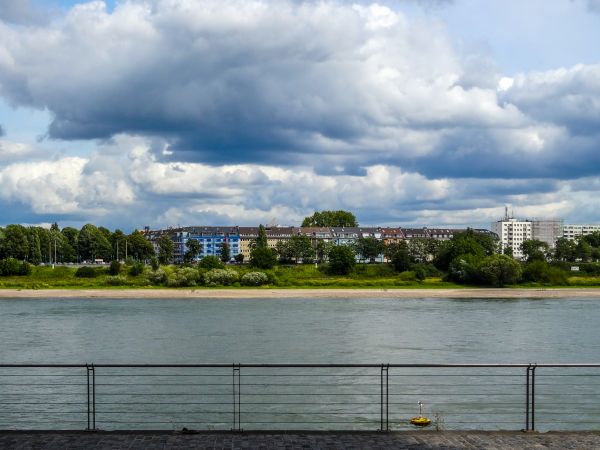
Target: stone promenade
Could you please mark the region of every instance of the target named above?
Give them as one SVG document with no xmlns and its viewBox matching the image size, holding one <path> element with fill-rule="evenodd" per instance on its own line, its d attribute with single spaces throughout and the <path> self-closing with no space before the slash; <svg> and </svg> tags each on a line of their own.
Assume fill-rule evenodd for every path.
<svg viewBox="0 0 600 450">
<path fill-rule="evenodd" d="M 0 432 L 0 449 L 36 449 L 64 450 L 87 449 L 142 449 L 146 450 L 165 449 L 216 449 L 304 450 L 321 449 L 326 450 L 393 449 L 403 450 L 408 449 L 443 450 L 456 449 L 520 449 L 550 449 L 573 450 L 600 449 L 600 432 L 559 432 L 553 433 L 485 432 L 422 431 L 413 432 L 373 433 L 369 432 L 353 433 L 328 432 L 318 433 L 313 432 L 269 433 L 250 432 L 246 433 L 216 433 L 204 432 L 196 434 L 149 432 Z"/>
</svg>

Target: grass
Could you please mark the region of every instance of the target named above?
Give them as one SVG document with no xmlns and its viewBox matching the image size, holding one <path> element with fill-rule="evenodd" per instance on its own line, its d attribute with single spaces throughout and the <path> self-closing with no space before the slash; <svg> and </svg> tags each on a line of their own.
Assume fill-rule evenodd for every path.
<svg viewBox="0 0 600 450">
<path fill-rule="evenodd" d="M 272 283 L 262 288 L 299 288 L 306 289 L 317 288 L 321 289 L 334 288 L 374 288 L 383 289 L 406 288 L 425 288 L 429 289 L 444 288 L 457 288 L 466 287 L 445 281 L 438 277 L 431 277 L 421 281 L 417 281 L 412 273 L 396 273 L 386 265 L 380 264 L 357 266 L 353 272 L 346 276 L 335 276 L 327 274 L 322 267 L 316 268 L 312 265 L 278 266 L 271 270 L 263 271 L 269 274 Z M 102 273 L 94 278 L 81 278 L 75 277 L 76 268 L 59 266 L 53 269 L 47 266 L 33 267 L 32 273 L 27 276 L 16 276 L 0 277 L 0 288 L 9 289 L 97 289 L 164 288 L 164 285 L 151 285 L 147 277 L 150 269 L 146 268 L 144 273 L 135 277 L 127 275 L 128 267 L 124 268 L 119 277 L 118 285 L 114 285 L 115 280 L 107 274 L 106 270 L 98 270 Z M 238 271 L 241 277 L 245 273 L 258 270 L 245 266 L 229 266 L 234 270 Z M 174 267 L 162 267 L 168 273 L 173 271 Z M 203 286 L 194 286 L 195 289 L 211 289 Z M 233 289 L 240 287 L 237 282 Z"/>
</svg>

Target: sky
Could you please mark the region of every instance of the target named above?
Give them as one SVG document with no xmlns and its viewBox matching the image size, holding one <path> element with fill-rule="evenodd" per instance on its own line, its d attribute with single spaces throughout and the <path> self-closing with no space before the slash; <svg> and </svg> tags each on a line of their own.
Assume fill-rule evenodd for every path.
<svg viewBox="0 0 600 450">
<path fill-rule="evenodd" d="M 107 1 L 47 0 L 1 0 L 0 5 L 0 223 L 82 225 L 88 222 L 121 229 L 194 225 L 255 225 L 262 222 L 296 226 L 316 209 L 353 210 L 361 225 L 485 227 L 503 215 L 505 206 L 522 218 L 563 218 L 568 223 L 600 223 L 600 4 L 600 0 L 383 0 L 378 3 L 324 0 L 121 0 Z"/>
</svg>

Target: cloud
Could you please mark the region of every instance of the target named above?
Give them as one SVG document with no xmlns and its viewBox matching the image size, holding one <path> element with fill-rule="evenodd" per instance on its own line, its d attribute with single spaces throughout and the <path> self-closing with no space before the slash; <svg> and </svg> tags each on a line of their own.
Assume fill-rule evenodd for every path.
<svg viewBox="0 0 600 450">
<path fill-rule="evenodd" d="M 10 22 L 20 24 L 31 24 L 44 22 L 46 20 L 44 11 L 33 6 L 31 0 L 3 0 L 0 3 L 0 21 Z"/>
<path fill-rule="evenodd" d="M 8 213 L 2 216 L 2 222 L 55 222 L 79 226 L 89 221 L 111 227 L 130 229 L 146 226 L 159 227 L 196 224 L 215 225 L 254 225 L 261 223 L 299 224 L 304 217 L 322 209 L 346 209 L 356 212 L 362 225 L 427 226 L 442 225 L 487 227 L 502 214 L 504 204 L 512 205 L 519 216 L 540 217 L 561 215 L 575 221 L 590 221 L 599 206 L 600 177 L 596 176 L 567 181 L 539 178 L 504 179 L 427 177 L 420 173 L 382 164 L 367 166 L 363 175 L 321 175 L 309 166 L 282 167 L 259 164 L 228 164 L 216 166 L 195 162 L 169 162 L 160 160 L 153 149 L 156 143 L 148 139 L 118 135 L 86 157 L 59 156 L 34 162 L 10 162 L 0 167 L 0 207 Z"/>
<path fill-rule="evenodd" d="M 600 13 L 600 0 L 587 0 L 587 6 L 589 10 L 596 13 Z"/>
<path fill-rule="evenodd" d="M 320 170 L 334 162 L 347 173 L 361 173 L 363 167 L 383 161 L 399 165 L 436 147 L 442 131 L 523 126 L 529 120 L 511 105 L 500 105 L 490 77 L 494 69 L 487 60 L 478 65 L 479 55 L 458 55 L 443 27 L 437 21 L 410 23 L 402 13 L 380 5 L 353 5 L 340 2 L 316 2 L 216 0 L 157 0 L 150 2 L 125 1 L 110 14 L 102 1 L 76 5 L 57 25 L 39 27 L 26 39 L 18 28 L 0 27 L 0 85 L 3 95 L 14 103 L 49 109 L 54 117 L 47 133 L 55 139 L 103 139 L 122 133 L 163 137 L 169 142 L 172 160 L 233 164 L 254 162 L 283 165 L 310 164 L 317 156 L 323 160 Z"/>
<path fill-rule="evenodd" d="M 4 135 L 6 134 L 4 129 L 2 126 L 2 125 L 0 125 L 0 137 L 6 136 Z"/>
</svg>

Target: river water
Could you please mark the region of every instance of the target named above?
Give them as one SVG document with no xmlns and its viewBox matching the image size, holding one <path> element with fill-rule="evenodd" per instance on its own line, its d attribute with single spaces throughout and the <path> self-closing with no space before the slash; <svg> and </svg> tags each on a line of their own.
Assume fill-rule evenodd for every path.
<svg viewBox="0 0 600 450">
<path fill-rule="evenodd" d="M 587 299 L 305 299 L 203 299 L 199 300 L 91 299 L 0 300 L 0 364 L 44 364 L 67 363 L 121 364 L 278 363 L 311 364 L 506 363 L 600 363 L 600 301 Z M 264 372 L 248 370 L 244 371 L 244 403 L 268 404 L 262 409 L 244 410 L 243 423 L 248 428 L 377 428 L 380 424 L 380 368 L 349 370 Z M 105 394 L 103 428 L 158 428 L 187 426 L 230 428 L 229 415 L 232 385 L 231 369 L 204 373 L 168 370 L 128 372 L 113 369 L 98 373 L 100 395 Z M 454 369 L 439 372 L 433 369 L 389 370 L 391 428 L 404 428 L 406 416 L 418 411 L 416 401 L 421 400 L 444 428 L 523 428 L 525 369 L 519 368 L 503 371 Z M 71 370 L 46 371 L 47 388 L 40 384 L 42 372 L 5 369 L 0 373 L 0 402 L 12 405 L 6 414 L 0 413 L 0 428 L 38 427 L 71 428 L 79 426 L 79 409 L 67 412 L 63 403 L 78 406 L 84 383 L 57 386 L 57 380 L 71 376 Z M 547 369 L 538 368 L 538 429 L 597 428 L 600 412 L 595 406 L 600 385 L 600 369 Z M 195 422 L 187 416 L 196 412 L 179 400 L 200 398 L 204 416 Z M 139 419 L 133 426 L 133 409 L 121 405 L 138 398 L 140 411 L 157 421 Z M 173 412 L 156 418 L 161 407 L 148 406 L 153 395 L 161 397 Z M 34 418 L 23 404 L 29 395 L 42 411 Z M 303 399 L 314 409 L 292 409 L 293 400 Z M 127 380 L 127 392 L 122 391 L 114 380 Z M 54 409 L 43 405 L 49 397 L 57 402 Z M 331 416 L 322 405 L 337 405 Z M 205 406 L 212 403 L 215 415 L 211 416 Z M 186 396 L 178 383 L 182 380 L 190 382 L 184 386 Z M 276 400 L 284 400 L 285 406 L 278 409 Z M 17 386 L 16 380 L 36 387 Z M 358 412 L 352 402 L 365 405 Z M 275 420 L 287 414 L 285 422 Z M 204 390 L 190 391 L 195 385 Z"/>
</svg>

